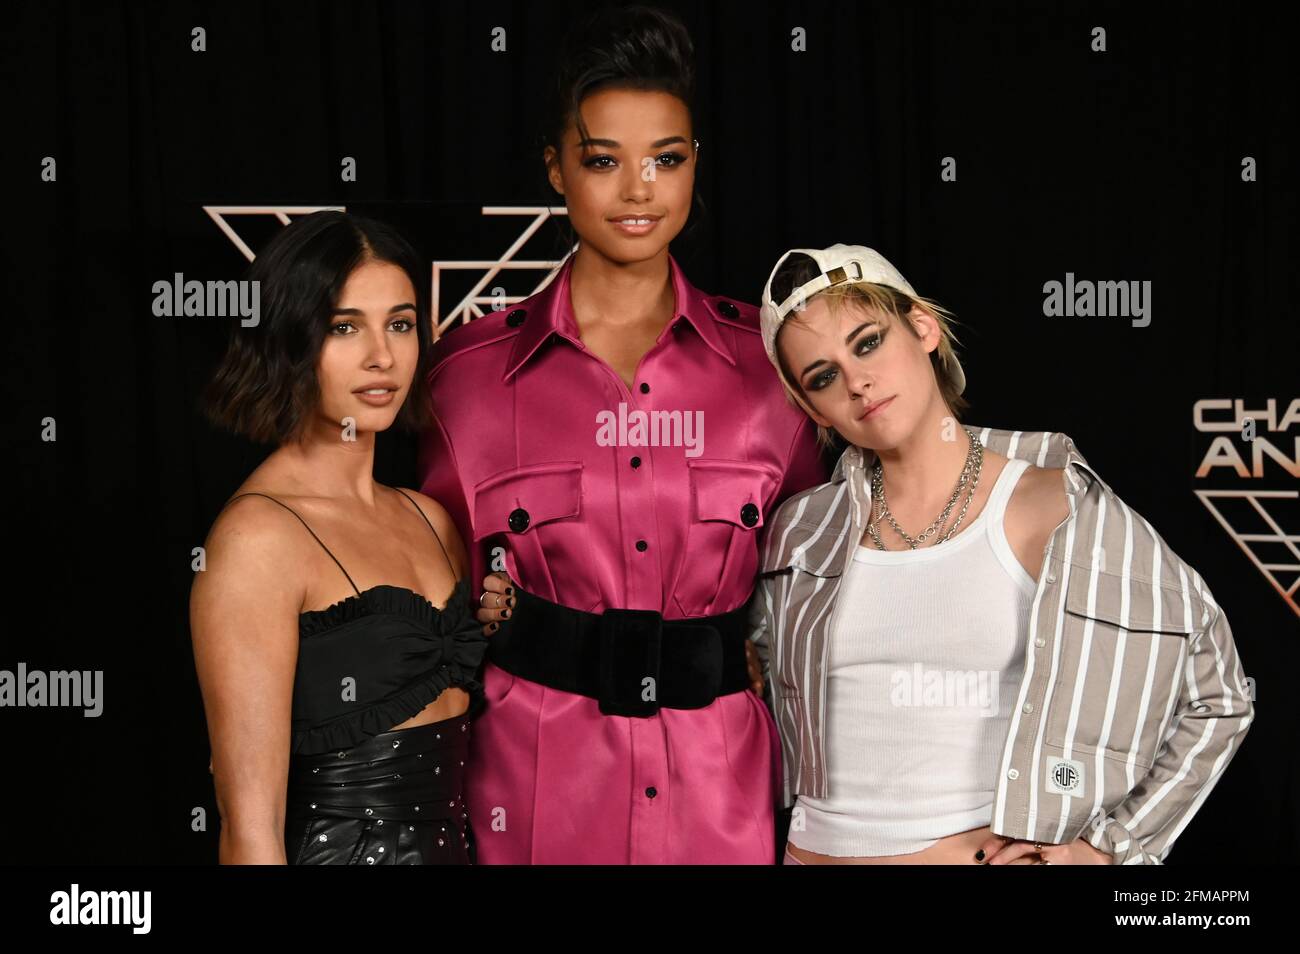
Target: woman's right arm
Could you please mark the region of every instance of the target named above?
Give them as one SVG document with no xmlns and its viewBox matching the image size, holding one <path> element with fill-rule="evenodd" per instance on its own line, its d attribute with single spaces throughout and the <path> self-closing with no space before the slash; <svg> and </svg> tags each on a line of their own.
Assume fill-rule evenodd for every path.
<svg viewBox="0 0 1300 954">
<path fill-rule="evenodd" d="M 289 516 L 272 501 L 254 497 L 237 499 L 221 513 L 206 542 L 206 568 L 196 574 L 191 593 L 190 614 L 192 641 L 209 733 L 216 798 L 221 821 L 219 859 L 222 864 L 250 863 L 285 864 L 283 833 L 289 758 L 293 683 L 298 651 L 298 615 L 304 595 L 294 568 L 303 564 L 281 515 Z"/>
</svg>

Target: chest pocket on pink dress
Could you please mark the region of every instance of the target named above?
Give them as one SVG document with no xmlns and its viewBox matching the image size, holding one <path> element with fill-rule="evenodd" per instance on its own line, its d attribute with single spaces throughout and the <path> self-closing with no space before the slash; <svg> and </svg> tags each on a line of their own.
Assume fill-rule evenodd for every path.
<svg viewBox="0 0 1300 954">
<path fill-rule="evenodd" d="M 562 461 L 526 465 L 491 476 L 476 485 L 474 500 L 474 541 L 488 548 L 489 567 L 495 562 L 493 548 L 504 548 L 506 570 L 519 585 L 543 598 L 554 599 L 557 591 L 572 599 L 576 595 L 585 600 L 586 593 L 573 594 L 574 588 L 582 589 L 582 582 L 568 577 L 558 591 L 551 573 L 553 567 L 568 568 L 567 576 L 572 577 L 572 568 L 583 566 L 589 552 L 588 532 L 581 518 L 583 462 Z"/>
<path fill-rule="evenodd" d="M 689 528 L 686 551 L 674 590 L 674 596 L 682 613 L 689 616 L 708 615 L 730 609 L 712 604 L 725 582 L 744 578 L 744 590 L 752 585 L 758 566 L 758 544 L 764 522 L 764 509 L 779 484 L 779 474 L 770 466 L 742 461 L 695 458 L 688 460 L 691 499 Z"/>
</svg>

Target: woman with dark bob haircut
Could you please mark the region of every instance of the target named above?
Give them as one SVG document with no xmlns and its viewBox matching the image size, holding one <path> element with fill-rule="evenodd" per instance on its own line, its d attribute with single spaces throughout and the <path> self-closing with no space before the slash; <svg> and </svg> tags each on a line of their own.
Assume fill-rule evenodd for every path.
<svg viewBox="0 0 1300 954">
<path fill-rule="evenodd" d="M 486 648 L 471 611 L 463 541 L 442 505 L 417 491 L 386 487 L 373 479 L 375 435 L 396 423 L 418 428 L 430 413 L 421 380 L 430 345 L 427 286 L 416 252 L 390 226 L 341 212 L 321 212 L 298 219 L 281 231 L 254 261 L 247 276 L 261 300 L 261 323 L 233 326 L 229 348 L 204 399 L 212 421 L 254 441 L 278 445 L 224 506 L 205 541 L 205 567 L 195 578 L 190 599 L 192 639 L 212 747 L 222 863 L 471 864 L 473 846 L 462 796 L 471 696 L 482 692 L 475 675 Z"/>
</svg>

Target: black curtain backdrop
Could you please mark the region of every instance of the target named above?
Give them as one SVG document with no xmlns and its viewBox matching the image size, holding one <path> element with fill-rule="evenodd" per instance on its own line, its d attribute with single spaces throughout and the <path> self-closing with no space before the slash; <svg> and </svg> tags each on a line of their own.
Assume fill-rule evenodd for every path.
<svg viewBox="0 0 1300 954">
<path fill-rule="evenodd" d="M 1264 438 L 1293 460 L 1300 421 L 1270 432 L 1262 411 L 1275 400 L 1278 424 L 1297 393 L 1296 69 L 1291 37 L 1257 7 L 1046 3 L 748 3 L 664 4 L 682 15 L 697 44 L 700 159 L 694 233 L 672 249 L 697 287 L 755 303 L 774 259 L 787 248 L 846 242 L 879 248 L 918 290 L 957 312 L 975 425 L 1067 432 L 1110 485 L 1199 570 L 1228 614 L 1246 672 L 1257 681 L 1257 720 L 1223 778 L 1171 851 L 1171 865 L 1300 859 L 1300 763 L 1292 683 L 1300 661 L 1300 615 L 1195 494 L 1202 489 L 1295 491 L 1300 481 L 1265 455 L 1261 477 L 1198 471 L 1215 435 L 1196 428 L 1196 401 L 1242 399 Z M 6 574 L 10 605 L 0 669 L 103 670 L 104 713 L 32 708 L 1 710 L 14 835 L 0 849 L 11 863 L 214 863 L 218 823 L 187 617 L 191 559 L 222 502 L 268 451 L 211 431 L 194 410 L 232 319 L 155 317 L 154 281 L 239 279 L 247 262 L 205 206 L 337 206 L 394 220 L 430 260 L 497 259 L 525 221 L 482 216 L 481 207 L 560 204 L 545 186 L 535 134 L 552 48 L 586 3 L 475 3 L 23 3 L 6 8 L 1 59 L 9 134 L 0 159 L 13 201 L 4 240 L 5 286 L 19 309 L 8 320 L 11 438 Z M 1151 282 L 1151 320 L 1045 317 L 1043 284 L 1075 278 Z M 414 438 L 387 432 L 379 438 L 378 480 L 416 486 Z M 1285 589 L 1300 570 L 1285 540 L 1259 553 Z M 254 251 L 281 225 L 271 214 L 230 219 Z M 550 223 L 522 257 L 556 258 L 564 249 Z M 1276 499 L 1277 518 L 1296 541 L 1300 519 L 1294 500 Z M 444 285 L 444 306 L 459 300 L 474 272 Z M 340 182 L 342 157 L 356 157 L 358 181 Z M 791 51 L 793 28 L 807 29 L 807 52 Z M 192 28 L 205 28 L 207 52 L 191 51 Z M 506 29 L 507 52 L 490 50 L 494 27 Z M 543 273 L 512 276 L 526 295 Z M 44 157 L 56 159 L 56 181 L 41 180 Z M 956 181 L 940 178 L 943 158 L 955 159 Z M 1106 52 L 1093 51 L 1093 28 L 1105 28 Z M 1251 445 L 1227 433 L 1249 467 Z M 1242 181 L 1246 156 L 1257 164 L 1255 181 Z M 54 419 L 57 441 L 41 439 L 45 419 Z"/>
</svg>

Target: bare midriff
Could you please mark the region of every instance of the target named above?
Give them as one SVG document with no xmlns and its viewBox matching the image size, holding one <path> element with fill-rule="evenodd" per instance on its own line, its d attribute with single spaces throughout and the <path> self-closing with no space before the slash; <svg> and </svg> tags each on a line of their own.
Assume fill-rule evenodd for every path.
<svg viewBox="0 0 1300 954">
<path fill-rule="evenodd" d="M 462 689 L 453 686 L 446 689 L 432 702 L 410 719 L 391 728 L 393 730 L 405 729 L 453 718 L 468 711 L 470 696 Z"/>
<path fill-rule="evenodd" d="M 858 857 L 824 855 L 800 848 L 792 842 L 787 842 L 787 851 L 796 859 L 806 864 L 977 864 L 974 855 L 991 835 L 991 829 L 987 826 L 944 837 L 920 852 L 897 855 Z"/>
</svg>

